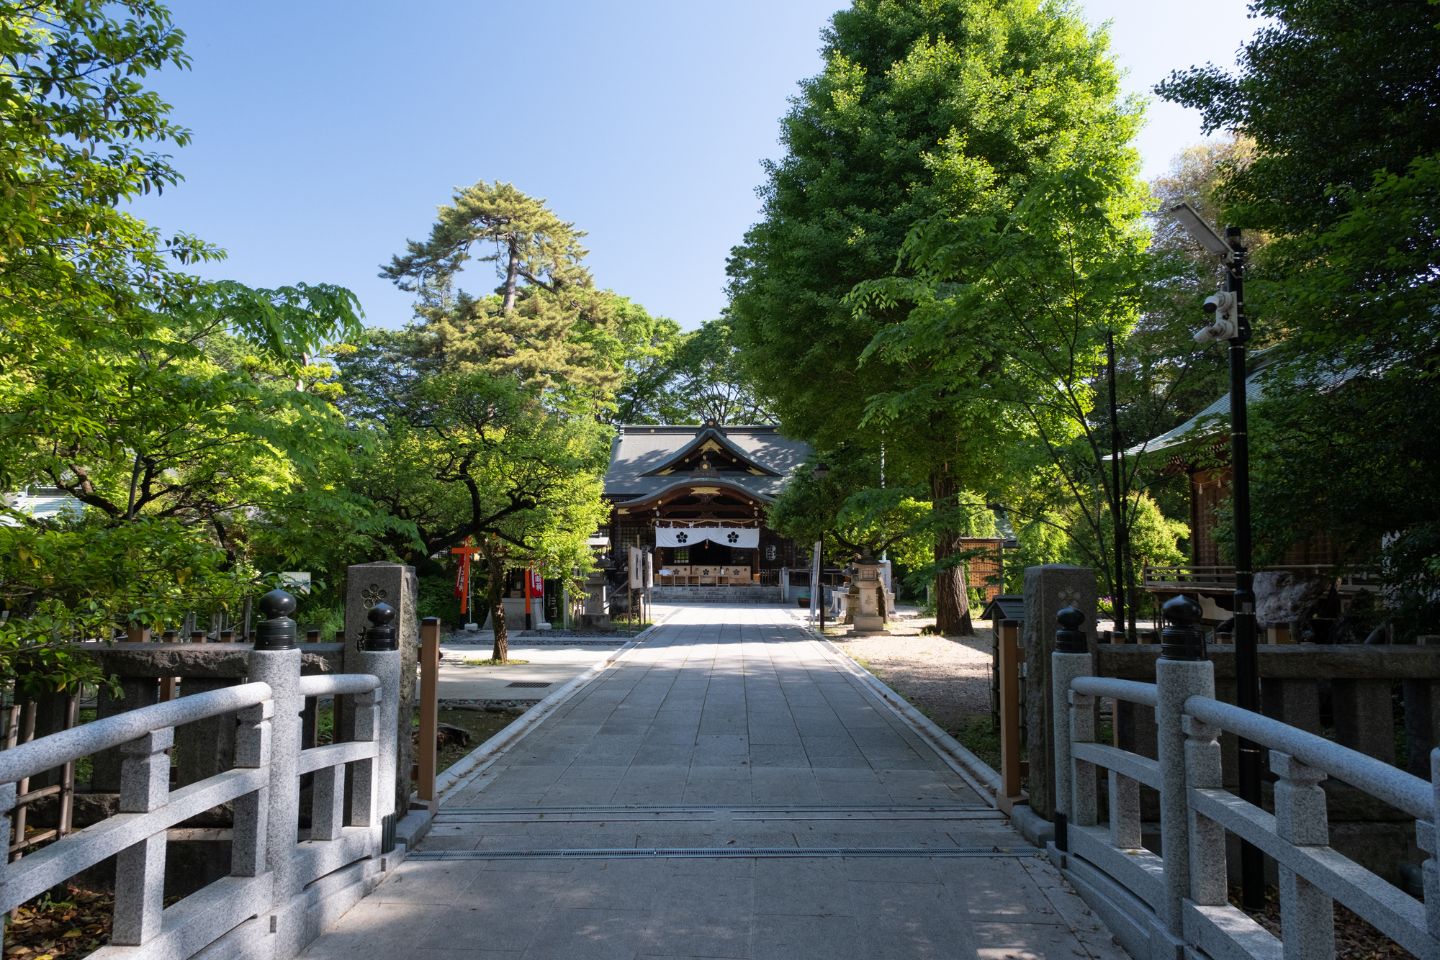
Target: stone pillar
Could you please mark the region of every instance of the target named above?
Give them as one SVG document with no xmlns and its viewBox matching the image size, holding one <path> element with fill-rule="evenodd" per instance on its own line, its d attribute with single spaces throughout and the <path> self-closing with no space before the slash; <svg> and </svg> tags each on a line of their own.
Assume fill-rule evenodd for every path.
<svg viewBox="0 0 1440 960">
<path fill-rule="evenodd" d="M 1166 602 L 1162 611 L 1167 625 L 1162 634 L 1162 652 L 1156 666 L 1156 709 L 1158 762 L 1160 770 L 1161 841 L 1167 899 L 1158 912 L 1172 941 L 1167 946 L 1183 942 L 1183 903 L 1190 895 L 1190 813 L 1187 792 L 1187 732 L 1182 724 L 1184 703 L 1192 696 L 1214 698 L 1214 667 L 1206 657 L 1199 624 L 1202 614 L 1199 603 L 1181 595 Z"/>
<path fill-rule="evenodd" d="M 1277 837 L 1299 847 L 1327 847 L 1329 839 L 1325 791 L 1318 785 L 1327 777 L 1323 770 L 1307 765 L 1284 753 L 1271 751 L 1270 767 L 1277 778 L 1274 790 L 1275 824 Z M 1332 960 L 1335 956 L 1333 899 L 1282 863 L 1278 867 L 1284 957 L 1288 960 Z"/>
<path fill-rule="evenodd" d="M 1050 669 L 1055 611 L 1072 606 L 1085 614 L 1086 647 L 1093 652 L 1095 641 L 1094 622 L 1097 594 L 1094 570 L 1057 564 L 1026 568 L 1024 583 L 1025 613 L 1022 636 L 1025 670 L 1027 749 L 1029 768 L 1029 803 L 1036 813 L 1049 821 L 1055 814 L 1053 741 L 1056 711 L 1066 709 L 1066 703 L 1052 704 Z"/>
<path fill-rule="evenodd" d="M 376 676 L 379 681 L 378 697 L 376 779 L 379 785 L 376 801 L 376 819 L 381 830 L 379 853 L 387 853 L 393 848 L 395 821 L 407 811 L 410 788 L 408 760 L 402 771 L 399 767 L 402 743 L 413 758 L 410 716 L 406 715 L 402 725 L 397 714 L 399 702 L 396 693 L 402 684 L 401 666 L 395 617 L 388 604 L 380 603 L 368 612 L 369 626 L 360 652 L 361 672 Z M 403 726 L 404 737 L 395 736 Z M 394 789 L 386 789 L 391 782 L 396 785 Z"/>
<path fill-rule="evenodd" d="M 610 625 L 608 597 L 608 590 L 604 568 L 588 574 L 585 586 L 585 598 L 581 622 L 584 627 L 609 629 Z"/>
<path fill-rule="evenodd" d="M 271 928 L 276 935 L 275 956 L 294 956 L 301 948 L 304 935 L 303 904 L 299 897 L 304 881 L 296 872 L 301 862 L 295 858 L 300 804 L 298 764 L 304 699 L 299 692 L 301 655 L 296 638 L 294 621 L 289 616 L 296 607 L 294 598 L 280 589 L 267 594 L 259 603 L 266 618 L 258 626 L 256 644 L 249 658 L 249 680 L 268 683 L 272 691 L 273 711 L 271 722 L 269 808 L 264 818 L 266 865 L 274 876 Z"/>
<path fill-rule="evenodd" d="M 412 718 L 417 707 L 418 687 L 419 625 L 417 614 L 418 582 L 413 566 L 388 563 L 355 564 L 348 568 L 345 615 L 346 643 L 343 668 L 346 673 L 365 673 L 361 648 L 369 622 L 368 612 L 382 601 L 393 609 L 400 659 L 399 697 L 397 705 L 396 750 L 397 787 L 394 810 L 404 812 L 409 808 L 410 772 L 414 763 L 414 747 L 412 737 Z M 348 737 L 353 729 L 352 719 L 347 716 L 343 731 Z"/>
<path fill-rule="evenodd" d="M 1068 851 L 1068 819 L 1071 815 L 1072 795 L 1071 727 L 1069 710 L 1071 683 L 1075 678 L 1094 674 L 1092 655 L 1086 648 L 1083 611 L 1068 606 L 1057 613 L 1056 650 L 1051 656 L 1052 676 L 1051 700 L 1054 705 L 1053 729 L 1054 755 L 1054 801 L 1055 845 L 1061 851 Z"/>
</svg>

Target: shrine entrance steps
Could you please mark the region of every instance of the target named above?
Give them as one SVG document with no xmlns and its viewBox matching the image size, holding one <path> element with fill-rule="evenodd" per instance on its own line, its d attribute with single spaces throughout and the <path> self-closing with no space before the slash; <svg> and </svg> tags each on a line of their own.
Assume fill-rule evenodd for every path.
<svg viewBox="0 0 1440 960">
<path fill-rule="evenodd" d="M 696 604 L 778 604 L 782 602 L 780 588 L 776 586 L 736 585 L 703 586 L 699 585 L 657 585 L 651 589 L 651 596 L 656 603 L 681 605 Z"/>
</svg>

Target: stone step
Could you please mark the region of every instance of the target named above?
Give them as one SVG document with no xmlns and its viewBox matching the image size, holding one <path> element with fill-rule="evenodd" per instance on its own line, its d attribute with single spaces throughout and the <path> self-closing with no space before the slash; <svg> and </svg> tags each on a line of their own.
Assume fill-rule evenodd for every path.
<svg viewBox="0 0 1440 960">
<path fill-rule="evenodd" d="M 753 586 L 659 586 L 652 588 L 651 597 L 659 602 L 694 603 L 760 603 L 769 604 L 781 602 L 779 587 Z"/>
</svg>

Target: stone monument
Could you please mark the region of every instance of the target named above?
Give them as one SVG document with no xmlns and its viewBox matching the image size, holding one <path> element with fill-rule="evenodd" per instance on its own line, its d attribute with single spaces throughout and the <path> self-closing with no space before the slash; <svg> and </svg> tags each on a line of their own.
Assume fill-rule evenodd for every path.
<svg viewBox="0 0 1440 960">
<path fill-rule="evenodd" d="M 855 596 L 854 623 L 856 632 L 867 633 L 885 633 L 890 602 L 883 578 L 883 564 L 872 560 L 859 560 L 852 565 L 855 572 L 852 581 L 852 589 L 858 589 L 858 596 Z"/>
<path fill-rule="evenodd" d="M 1086 616 L 1081 629 L 1086 637 L 1086 646 L 1093 655 L 1096 642 L 1095 623 L 1097 592 L 1095 573 L 1092 569 L 1065 565 L 1045 565 L 1026 568 L 1024 580 L 1025 617 L 1021 636 L 1023 661 L 1025 665 L 1025 710 L 1027 729 L 1027 750 L 1030 774 L 1028 782 L 1029 806 L 1044 819 L 1053 820 L 1055 811 L 1053 743 L 1053 711 L 1068 707 L 1051 703 L 1051 655 L 1055 648 L 1056 615 L 1064 607 L 1075 607 Z"/>
<path fill-rule="evenodd" d="M 369 623 L 368 611 L 382 601 L 397 612 L 394 620 L 400 654 L 400 694 L 398 720 L 396 809 L 402 817 L 409 807 L 410 773 L 415 760 L 412 733 L 412 721 L 418 702 L 418 678 L 419 622 L 417 614 L 418 582 L 414 568 L 407 565 L 388 563 L 353 564 L 348 568 L 346 587 L 344 672 L 363 673 L 361 646 Z M 342 723 L 341 731 L 347 737 L 352 733 L 347 716 Z"/>
</svg>

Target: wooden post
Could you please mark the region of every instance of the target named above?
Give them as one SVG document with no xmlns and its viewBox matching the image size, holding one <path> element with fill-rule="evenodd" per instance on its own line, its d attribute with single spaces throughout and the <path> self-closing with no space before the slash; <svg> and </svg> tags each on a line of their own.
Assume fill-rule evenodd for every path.
<svg viewBox="0 0 1440 960">
<path fill-rule="evenodd" d="M 1022 797 L 1022 768 L 1020 735 L 1019 638 L 1020 624 L 1012 620 L 1004 620 L 995 625 L 998 633 L 999 702 L 1001 757 L 1001 791 L 996 803 L 1007 814 Z"/>
<path fill-rule="evenodd" d="M 417 762 L 419 767 L 417 789 L 418 798 L 433 812 L 438 806 L 436 796 L 438 713 L 438 671 L 440 655 L 440 621 L 435 616 L 423 619 L 420 634 L 421 647 L 420 652 L 421 675 L 420 682 L 420 726 Z"/>
</svg>

